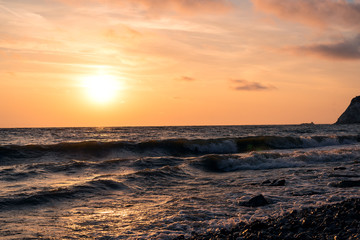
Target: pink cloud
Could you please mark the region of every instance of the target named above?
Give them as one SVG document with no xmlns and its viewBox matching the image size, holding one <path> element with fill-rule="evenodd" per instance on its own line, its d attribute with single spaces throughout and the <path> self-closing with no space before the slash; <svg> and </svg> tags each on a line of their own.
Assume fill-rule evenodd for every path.
<svg viewBox="0 0 360 240">
<path fill-rule="evenodd" d="M 117 0 L 81 0 L 76 3 L 77 5 L 80 2 L 86 3 L 87 2 L 97 2 L 103 4 L 110 4 L 114 6 L 118 6 L 122 7 L 125 6 L 134 6 L 141 7 L 150 12 L 156 14 L 166 11 L 175 12 L 186 14 L 209 13 L 221 13 L 227 11 L 231 8 L 231 4 L 230 0 L 123 0 L 125 1 Z M 74 1 L 70 0 L 59 0 L 70 4 L 74 4 Z"/>
<path fill-rule="evenodd" d="M 303 54 L 304 53 L 328 59 L 339 60 L 360 60 L 360 34 L 352 39 L 345 39 L 342 41 L 331 43 L 316 44 L 297 47 L 294 47 L 289 49 L 291 52 Z"/>
<path fill-rule="evenodd" d="M 186 13 L 207 12 L 222 12 L 229 9 L 231 3 L 227 0 L 129 0 L 129 2 L 145 6 L 148 9 L 156 10 L 167 9 Z"/>
<path fill-rule="evenodd" d="M 353 1 L 339 0 L 293 0 L 289 1 L 279 0 L 252 0 L 256 8 L 264 12 L 269 13 L 286 20 L 302 23 L 314 27 L 341 27 L 354 32 L 355 37 L 331 42 L 305 45 L 286 48 L 286 50 L 292 53 L 313 55 L 330 60 L 360 60 L 360 1 L 358 0 Z"/>
<path fill-rule="evenodd" d="M 184 76 L 182 76 L 178 78 L 175 80 L 187 82 L 192 82 L 196 80 L 197 79 L 192 78 L 194 77 Z"/>
<path fill-rule="evenodd" d="M 231 88 L 237 91 L 254 91 L 269 90 L 273 90 L 277 88 L 271 85 L 266 85 L 259 82 L 253 82 L 242 79 L 231 79 L 230 82 L 232 86 Z"/>
<path fill-rule="evenodd" d="M 260 10 L 277 16 L 281 18 L 313 26 L 322 27 L 333 25 L 337 25 L 350 27 L 353 26 L 360 27 L 360 2 L 358 1 L 352 2 L 344 0 L 292 0 L 288 1 L 280 0 L 252 0 L 256 8 Z"/>
</svg>

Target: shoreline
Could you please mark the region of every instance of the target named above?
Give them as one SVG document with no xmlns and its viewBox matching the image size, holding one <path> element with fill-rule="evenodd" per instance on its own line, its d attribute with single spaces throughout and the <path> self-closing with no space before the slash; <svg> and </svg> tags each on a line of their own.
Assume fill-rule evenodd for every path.
<svg viewBox="0 0 360 240">
<path fill-rule="evenodd" d="M 263 220 L 256 220 L 250 223 L 241 222 L 237 224 L 229 229 L 221 229 L 205 233 L 196 233 L 190 237 L 186 237 L 182 235 L 173 239 L 176 240 L 181 240 L 185 239 L 190 240 L 221 239 L 276 239 L 330 239 L 334 240 L 347 239 L 360 239 L 360 198 L 350 198 L 339 203 L 322 205 L 323 206 L 306 208 L 299 210 L 294 210 L 281 216 L 274 218 L 270 218 Z"/>
</svg>

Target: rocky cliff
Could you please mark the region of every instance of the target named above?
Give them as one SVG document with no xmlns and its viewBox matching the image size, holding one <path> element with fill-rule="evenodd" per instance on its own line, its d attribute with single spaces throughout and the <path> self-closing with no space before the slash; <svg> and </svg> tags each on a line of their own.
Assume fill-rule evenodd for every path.
<svg viewBox="0 0 360 240">
<path fill-rule="evenodd" d="M 360 96 L 356 96 L 358 97 L 353 98 L 350 104 L 343 114 L 339 117 L 336 123 L 337 124 L 347 124 L 360 123 Z"/>
</svg>

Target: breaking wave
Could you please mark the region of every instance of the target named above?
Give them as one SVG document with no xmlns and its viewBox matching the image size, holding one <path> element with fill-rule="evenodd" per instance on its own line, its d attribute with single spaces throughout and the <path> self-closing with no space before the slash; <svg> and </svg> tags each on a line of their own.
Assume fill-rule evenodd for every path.
<svg viewBox="0 0 360 240">
<path fill-rule="evenodd" d="M 88 141 L 84 142 L 68 142 L 50 145 L 0 145 L 0 160 L 3 164 L 5 159 L 11 159 L 36 158 L 49 155 L 62 157 L 67 156 L 81 158 L 105 157 L 111 155 L 128 154 L 136 156 L 142 155 L 151 156 L 199 156 L 209 154 L 228 154 L 241 153 L 266 150 L 306 148 L 312 148 L 336 145 L 341 145 L 359 143 L 360 139 L 359 134 L 354 136 L 336 136 L 332 137 L 326 136 L 300 137 L 284 137 L 266 136 L 235 138 L 201 139 L 194 140 L 184 139 L 178 139 L 156 140 L 140 142 L 119 141 L 113 142 Z"/>
<path fill-rule="evenodd" d="M 215 154 L 205 155 L 199 158 L 195 158 L 191 163 L 192 166 L 206 171 L 215 172 L 226 172 L 248 170 L 259 170 L 285 168 L 294 168 L 306 166 L 314 164 L 333 162 L 342 162 L 353 161 L 360 158 L 360 147 L 353 148 L 355 147 L 348 148 L 344 147 L 339 149 L 318 149 L 291 151 L 292 152 L 285 151 L 275 152 L 271 151 L 257 152 L 253 152 L 242 154 L 217 155 Z"/>
<path fill-rule="evenodd" d="M 33 206 L 50 203 L 56 201 L 63 201 L 67 199 L 76 199 L 80 197 L 85 195 L 89 196 L 93 196 L 100 193 L 105 193 L 111 191 L 127 190 L 129 188 L 123 183 L 108 179 L 93 179 L 93 180 L 77 185 L 73 185 L 65 187 L 49 188 L 37 191 L 32 191 L 28 194 L 24 193 L 6 197 L 4 198 L 0 198 L 0 209 L 11 209 L 12 207 L 29 206 Z"/>
</svg>

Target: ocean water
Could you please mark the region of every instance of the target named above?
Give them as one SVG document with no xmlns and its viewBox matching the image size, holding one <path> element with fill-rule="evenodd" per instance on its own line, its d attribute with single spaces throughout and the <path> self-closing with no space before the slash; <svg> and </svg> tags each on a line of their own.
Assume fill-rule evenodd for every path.
<svg viewBox="0 0 360 240">
<path fill-rule="evenodd" d="M 228 227 L 240 221 L 247 221 L 280 215 L 294 209 L 337 202 L 350 197 L 360 197 L 359 187 L 340 188 L 335 185 L 341 180 L 360 180 L 360 125 L 283 125 L 279 126 L 223 126 L 84 128 L 0 129 L 0 239 L 169 239 L 181 235 L 187 236 L 193 232 L 204 232 L 222 227 Z M 272 203 L 267 206 L 252 208 L 240 206 L 239 202 L 245 201 L 258 194 L 262 194 Z M 286 186 L 270 186 L 262 183 L 267 180 L 272 181 L 285 178 Z"/>
</svg>

